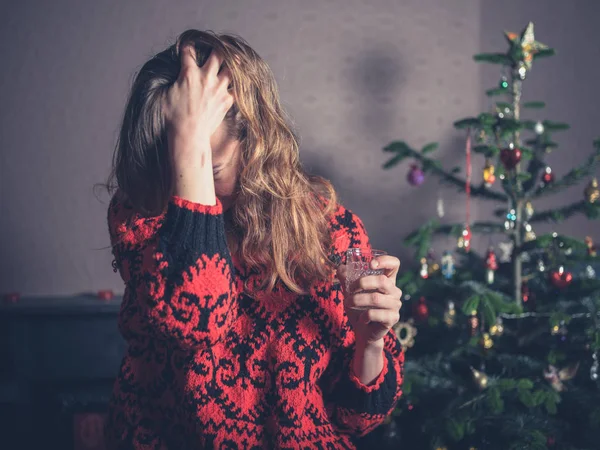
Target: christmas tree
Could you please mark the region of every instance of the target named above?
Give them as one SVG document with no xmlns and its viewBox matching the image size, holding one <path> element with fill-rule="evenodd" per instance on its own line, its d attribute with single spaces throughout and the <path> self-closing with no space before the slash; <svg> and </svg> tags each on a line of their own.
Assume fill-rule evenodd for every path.
<svg viewBox="0 0 600 450">
<path fill-rule="evenodd" d="M 501 72 L 500 84 L 486 93 L 494 101 L 493 111 L 457 121 L 455 127 L 466 132 L 466 170 L 459 168 L 447 170 L 432 156 L 438 147 L 434 142 L 417 151 L 404 142 L 395 141 L 383 149 L 392 156 L 383 166 L 387 170 L 406 160 L 414 161 L 407 178 L 411 185 L 420 185 L 427 174 L 439 177 L 440 181 L 455 186 L 466 195 L 466 222 L 451 225 L 435 218 L 406 237 L 406 243 L 414 248 L 418 269 L 399 277 L 398 283 L 404 293 L 402 320 L 394 329 L 407 352 L 403 398 L 388 424 L 381 429 L 389 448 L 432 449 L 600 449 L 600 386 L 598 381 L 600 348 L 600 282 L 595 275 L 598 260 L 592 239 L 581 236 L 570 237 L 554 233 L 536 236 L 534 227 L 541 222 L 558 222 L 580 213 L 591 219 L 600 218 L 600 192 L 593 172 L 600 162 L 600 139 L 593 144 L 590 157 L 558 180 L 544 161 L 549 152 L 560 151 L 552 136 L 569 128 L 566 124 L 536 117 L 545 106 L 543 102 L 522 102 L 522 90 L 535 60 L 554 55 L 554 50 L 535 40 L 532 22 L 520 33 L 505 33 L 509 48 L 506 53 L 477 54 L 474 61 L 499 65 Z M 583 182 L 581 201 L 544 211 L 535 211 L 536 200 Z M 498 207 L 492 220 L 470 221 L 469 202 L 472 197 L 497 203 Z M 438 260 L 431 251 L 435 235 L 455 235 L 458 248 L 446 249 Z M 492 248 L 473 249 L 471 234 L 495 235 L 501 255 Z M 486 158 L 482 178 L 471 176 L 471 158 Z"/>
</svg>

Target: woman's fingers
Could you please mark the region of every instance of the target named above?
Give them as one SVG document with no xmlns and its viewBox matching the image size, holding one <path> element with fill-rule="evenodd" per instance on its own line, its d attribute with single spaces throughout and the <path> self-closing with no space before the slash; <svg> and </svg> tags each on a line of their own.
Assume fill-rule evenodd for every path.
<svg viewBox="0 0 600 450">
<path fill-rule="evenodd" d="M 374 269 L 381 269 L 385 270 L 386 276 L 395 278 L 398 272 L 400 265 L 400 260 L 394 256 L 388 255 L 382 255 L 375 258 L 371 261 L 371 267 Z"/>
<path fill-rule="evenodd" d="M 397 311 L 377 309 L 370 309 L 361 313 L 361 320 L 365 323 L 376 323 L 380 324 L 385 328 L 390 329 L 398 322 L 400 317 L 399 310 Z"/>
<path fill-rule="evenodd" d="M 345 305 L 347 308 L 358 309 L 385 309 L 393 311 L 399 311 L 402 305 L 400 298 L 400 296 L 390 295 L 386 295 L 379 292 L 363 292 L 350 296 L 345 299 Z"/>
<path fill-rule="evenodd" d="M 230 71 L 228 67 L 224 65 L 221 71 L 218 76 L 218 77 L 220 81 L 220 85 L 225 87 L 226 90 L 229 90 L 230 85 L 232 80 L 232 76 Z"/>
<path fill-rule="evenodd" d="M 397 288 L 395 284 L 395 278 L 389 278 L 385 275 L 370 275 L 359 278 L 350 284 L 350 293 L 365 291 L 379 291 L 385 294 L 393 294 Z"/>
<path fill-rule="evenodd" d="M 214 76 L 216 77 L 219 73 L 219 71 L 223 62 L 223 57 L 213 48 L 210 55 L 208 59 L 202 68 L 205 70 L 208 77 Z"/>
<path fill-rule="evenodd" d="M 187 69 L 195 67 L 197 68 L 196 53 L 195 47 L 191 43 L 187 43 L 180 48 L 180 53 L 181 69 Z"/>
</svg>

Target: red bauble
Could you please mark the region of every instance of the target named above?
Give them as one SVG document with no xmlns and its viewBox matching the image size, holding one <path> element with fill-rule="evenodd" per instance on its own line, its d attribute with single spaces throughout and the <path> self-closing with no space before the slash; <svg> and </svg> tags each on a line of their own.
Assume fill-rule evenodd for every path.
<svg viewBox="0 0 600 450">
<path fill-rule="evenodd" d="M 496 256 L 492 248 L 490 248 L 487 253 L 486 258 L 486 268 L 494 271 L 498 269 L 498 265 Z"/>
<path fill-rule="evenodd" d="M 551 447 L 555 445 L 556 441 L 554 437 L 550 436 L 547 439 L 547 446 Z"/>
<path fill-rule="evenodd" d="M 523 303 L 528 303 L 530 299 L 530 292 L 526 282 L 524 281 L 521 286 L 521 291 L 522 299 Z"/>
<path fill-rule="evenodd" d="M 553 285 L 554 286 L 560 289 L 562 289 L 566 287 L 572 282 L 573 278 L 572 273 L 565 271 L 563 266 L 560 266 L 558 270 L 552 271 L 550 274 L 550 280 Z"/>
<path fill-rule="evenodd" d="M 546 185 L 551 184 L 554 180 L 554 176 L 550 167 L 548 167 L 550 166 L 546 167 L 544 174 L 542 176 L 542 181 L 544 185 Z"/>
<path fill-rule="evenodd" d="M 428 319 L 429 315 L 428 306 L 427 306 L 425 297 L 421 297 L 417 303 L 413 305 L 412 313 L 414 318 L 419 321 L 423 321 Z"/>
<path fill-rule="evenodd" d="M 520 162 L 522 154 L 521 150 L 517 148 L 505 148 L 501 150 L 500 159 L 504 166 L 507 170 L 511 170 L 515 168 L 518 163 Z"/>
</svg>

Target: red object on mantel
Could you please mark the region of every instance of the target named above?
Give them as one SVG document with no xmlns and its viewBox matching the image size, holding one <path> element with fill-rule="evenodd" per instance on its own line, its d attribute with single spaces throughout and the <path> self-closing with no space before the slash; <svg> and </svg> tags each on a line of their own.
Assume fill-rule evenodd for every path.
<svg viewBox="0 0 600 450">
<path fill-rule="evenodd" d="M 100 290 L 97 295 L 99 299 L 103 300 L 104 301 L 109 301 L 113 299 L 114 295 L 113 291 L 111 290 Z"/>
<path fill-rule="evenodd" d="M 18 292 L 14 292 L 12 293 L 8 293 L 4 295 L 3 296 L 3 301 L 7 303 L 15 303 L 20 299 L 20 295 Z"/>
<path fill-rule="evenodd" d="M 104 429 L 106 418 L 106 414 L 96 413 L 79 413 L 74 416 L 73 422 L 74 442 L 74 450 L 106 450 L 106 447 L 104 437 Z"/>
</svg>

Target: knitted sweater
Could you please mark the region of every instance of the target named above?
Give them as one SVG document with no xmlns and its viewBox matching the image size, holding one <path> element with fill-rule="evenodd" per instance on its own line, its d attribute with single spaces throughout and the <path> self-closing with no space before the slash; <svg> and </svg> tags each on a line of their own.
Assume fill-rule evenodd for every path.
<svg viewBox="0 0 600 450">
<path fill-rule="evenodd" d="M 307 295 L 297 295 L 280 286 L 271 294 L 245 295 L 244 282 L 252 286 L 261 282 L 260 274 L 247 272 L 242 262 L 232 258 L 226 243 L 222 205 L 204 206 L 173 196 L 165 212 L 158 217 L 144 218 L 114 196 L 108 209 L 108 222 L 116 268 L 125 282 L 125 291 L 119 317 L 119 330 L 129 344 L 114 387 L 109 410 L 107 440 L 113 449 L 353 449 L 352 437 L 364 435 L 381 423 L 400 397 L 404 355 L 392 331 L 385 338 L 384 365 L 382 372 L 370 385 L 364 385 L 352 371 L 355 336 L 344 313 L 342 288 L 331 280 L 314 284 Z M 340 206 L 329 221 L 334 244 L 330 256 L 343 261 L 346 248 L 369 245 L 363 223 L 352 212 Z"/>
</svg>

